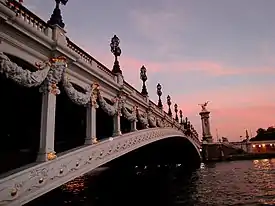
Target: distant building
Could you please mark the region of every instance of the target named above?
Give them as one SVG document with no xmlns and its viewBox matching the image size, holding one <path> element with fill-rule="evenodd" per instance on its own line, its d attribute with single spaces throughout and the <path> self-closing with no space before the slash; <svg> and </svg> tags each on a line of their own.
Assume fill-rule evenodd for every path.
<svg viewBox="0 0 275 206">
<path fill-rule="evenodd" d="M 250 142 L 251 146 L 251 153 L 275 153 L 275 140 L 268 140 L 264 141 L 264 140 L 262 141 L 254 141 Z"/>
</svg>

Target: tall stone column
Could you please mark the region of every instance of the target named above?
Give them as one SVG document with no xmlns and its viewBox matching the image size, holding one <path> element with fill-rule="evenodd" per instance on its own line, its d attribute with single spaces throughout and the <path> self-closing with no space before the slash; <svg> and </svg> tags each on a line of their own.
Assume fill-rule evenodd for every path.
<svg viewBox="0 0 275 206">
<path fill-rule="evenodd" d="M 50 160 L 57 158 L 56 157 L 54 149 L 54 145 L 55 125 L 55 121 L 56 99 L 56 95 L 60 92 L 55 84 L 50 86 L 48 87 L 50 88 L 42 90 L 42 109 L 41 118 L 40 139 L 40 146 L 37 158 L 37 162 L 42 162 Z"/>
<path fill-rule="evenodd" d="M 131 130 L 130 131 L 132 132 L 137 131 L 136 124 L 137 124 L 137 120 L 133 120 L 135 121 L 131 121 L 130 125 L 131 123 Z"/>
<path fill-rule="evenodd" d="M 96 135 L 96 110 L 97 106 L 93 105 L 87 107 L 86 120 L 87 123 L 86 128 L 86 133 L 85 144 L 88 145 L 92 144 L 97 142 Z"/>
<path fill-rule="evenodd" d="M 210 112 L 204 107 L 203 107 L 201 112 L 199 114 L 201 117 L 203 137 L 203 141 L 207 141 L 205 142 L 209 143 L 213 142 L 212 136 L 211 134 L 209 118 L 210 116 L 209 117 Z"/>
<path fill-rule="evenodd" d="M 113 137 L 118 136 L 122 134 L 121 132 L 121 128 L 120 119 L 121 114 L 122 113 L 118 112 L 113 116 L 113 135 L 112 135 Z"/>
</svg>

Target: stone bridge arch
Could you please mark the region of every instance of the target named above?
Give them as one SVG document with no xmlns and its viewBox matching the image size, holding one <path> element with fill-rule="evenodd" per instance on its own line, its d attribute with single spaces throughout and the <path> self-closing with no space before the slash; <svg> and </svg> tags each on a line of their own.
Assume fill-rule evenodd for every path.
<svg viewBox="0 0 275 206">
<path fill-rule="evenodd" d="M 93 145 L 86 146 L 77 150 L 70 152 L 58 157 L 55 161 L 50 161 L 39 164 L 33 168 L 29 168 L 16 174 L 14 174 L 0 180 L 0 188 L 3 188 L 0 192 L 0 204 L 6 201 L 12 202 L 15 205 L 24 204 L 75 178 L 91 171 L 98 167 L 139 148 L 154 142 L 169 138 L 176 137 L 184 138 L 188 139 L 195 148 L 198 159 L 199 161 L 201 159 L 199 149 L 200 145 L 188 137 L 187 137 L 177 130 L 172 128 L 150 128 L 122 135 L 118 138 L 114 138 L 113 140 L 105 140 Z M 19 182 L 21 185 L 20 190 L 18 190 L 16 196 L 10 196 L 10 192 Z"/>
</svg>

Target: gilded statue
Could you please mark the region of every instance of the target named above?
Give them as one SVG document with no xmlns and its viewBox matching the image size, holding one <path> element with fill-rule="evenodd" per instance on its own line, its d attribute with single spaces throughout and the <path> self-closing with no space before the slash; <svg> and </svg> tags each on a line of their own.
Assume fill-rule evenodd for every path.
<svg viewBox="0 0 275 206">
<path fill-rule="evenodd" d="M 203 111 L 207 110 L 206 109 L 207 104 L 208 106 L 209 101 L 206 102 L 202 104 L 199 104 L 199 106 L 201 106 Z"/>
</svg>

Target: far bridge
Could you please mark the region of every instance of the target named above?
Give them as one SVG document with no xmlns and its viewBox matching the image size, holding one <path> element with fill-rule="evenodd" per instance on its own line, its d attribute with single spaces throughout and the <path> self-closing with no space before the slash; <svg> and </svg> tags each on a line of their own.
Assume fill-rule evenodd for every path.
<svg viewBox="0 0 275 206">
<path fill-rule="evenodd" d="M 123 72 L 120 68 L 118 59 L 120 55 L 119 40 L 115 35 L 112 40 L 111 46 L 115 59 L 113 70 L 110 70 L 79 47 L 73 41 L 66 37 L 64 26 L 53 15 L 49 22 L 45 22 L 18 2 L 13 0 L 0 0 L 0 56 L 1 128 L 0 132 L 2 140 L 0 176 L 0 205 L 11 205 L 18 206 L 26 203 L 77 177 L 78 177 L 120 157 L 125 157 L 143 148 L 163 142 L 160 150 L 152 150 L 151 155 L 160 158 L 143 158 L 142 161 L 164 161 L 171 153 L 176 163 L 183 162 L 188 166 L 194 163 L 199 164 L 201 159 L 200 152 L 201 144 L 197 133 L 187 117 L 183 117 L 182 112 L 175 103 L 172 116 L 172 98 L 167 96 L 168 112 L 163 111 L 161 84 L 157 84 L 157 92 L 159 99 L 157 104 L 150 100 L 146 86 L 147 74 L 144 65 L 139 72 L 143 83 L 143 87 L 141 93 L 124 80 Z"/>
</svg>

